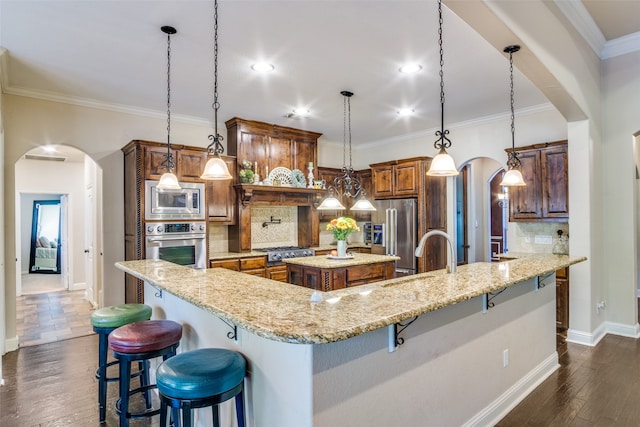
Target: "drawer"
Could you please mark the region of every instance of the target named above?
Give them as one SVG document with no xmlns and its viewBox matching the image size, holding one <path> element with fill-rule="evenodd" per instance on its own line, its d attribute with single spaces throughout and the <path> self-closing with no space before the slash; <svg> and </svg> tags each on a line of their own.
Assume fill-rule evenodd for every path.
<svg viewBox="0 0 640 427">
<path fill-rule="evenodd" d="M 211 260 L 210 263 L 210 268 L 224 268 L 235 271 L 240 271 L 239 259 L 229 259 L 227 260 L 215 260 L 217 261 Z"/>
<path fill-rule="evenodd" d="M 260 269 L 256 269 L 242 270 L 242 273 L 257 276 L 262 277 L 266 277 L 266 269 L 264 268 L 258 268 Z"/>
<path fill-rule="evenodd" d="M 266 256 L 260 256 L 262 257 L 244 258 L 240 258 L 240 271 L 250 270 L 255 269 L 266 268 Z"/>
<path fill-rule="evenodd" d="M 347 268 L 347 284 L 351 285 L 353 281 L 354 282 L 359 282 L 364 280 L 375 279 L 379 280 L 384 277 L 385 271 L 385 264 L 375 264 L 373 265 L 369 265 Z"/>
</svg>

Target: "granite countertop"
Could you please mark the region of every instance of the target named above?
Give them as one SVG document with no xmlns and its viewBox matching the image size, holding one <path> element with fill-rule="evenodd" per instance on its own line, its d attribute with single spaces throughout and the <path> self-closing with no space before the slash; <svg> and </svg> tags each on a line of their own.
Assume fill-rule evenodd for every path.
<svg viewBox="0 0 640 427">
<path fill-rule="evenodd" d="M 584 261 L 585 257 L 546 254 L 529 256 L 505 262 L 480 263 L 458 266 L 456 273 L 448 274 L 442 270 L 388 280 L 346 289 L 322 293 L 322 302 L 310 302 L 313 290 L 299 286 L 283 283 L 220 268 L 195 270 L 161 260 L 124 261 L 116 263 L 116 267 L 155 286 L 257 335 L 277 341 L 304 344 L 319 344 L 343 340 L 494 291 L 540 276 L 552 273 L 561 268 Z"/>
<path fill-rule="evenodd" d="M 328 269 L 335 268 L 344 268 L 359 265 L 375 264 L 377 263 L 392 262 L 400 259 L 400 257 L 387 255 L 376 255 L 368 254 L 352 253 L 348 259 L 341 259 L 331 258 L 327 255 L 314 256 L 310 257 L 302 257 L 286 259 L 281 260 L 286 264 L 291 264 L 303 266 Z"/>
</svg>

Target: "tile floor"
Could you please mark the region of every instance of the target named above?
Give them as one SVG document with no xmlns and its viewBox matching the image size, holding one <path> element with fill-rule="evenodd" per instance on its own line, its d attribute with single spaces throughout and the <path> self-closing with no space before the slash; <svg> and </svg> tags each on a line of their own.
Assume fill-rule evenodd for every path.
<svg viewBox="0 0 640 427">
<path fill-rule="evenodd" d="M 16 328 L 20 347 L 25 347 L 58 341 L 93 334 L 90 320 L 90 316 L 93 309 L 92 305 L 84 299 L 84 290 L 68 291 L 60 287 L 58 275 L 24 275 L 28 276 L 38 276 L 34 278 L 23 276 L 23 295 L 16 298 Z"/>
</svg>

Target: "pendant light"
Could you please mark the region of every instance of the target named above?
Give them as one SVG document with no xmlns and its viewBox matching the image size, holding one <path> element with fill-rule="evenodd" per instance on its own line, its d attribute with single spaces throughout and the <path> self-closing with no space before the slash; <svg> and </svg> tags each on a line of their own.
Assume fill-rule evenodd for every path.
<svg viewBox="0 0 640 427">
<path fill-rule="evenodd" d="M 514 112 L 514 95 L 513 72 L 513 53 L 520 51 L 520 45 L 511 45 L 504 48 L 504 53 L 509 53 L 510 71 L 510 97 L 511 119 L 511 128 L 512 150 L 508 154 L 508 159 L 507 164 L 509 168 L 500 184 L 502 186 L 525 186 L 526 184 L 520 171 L 520 161 L 518 157 L 518 154 L 515 149 L 515 128 L 514 121 L 515 117 Z"/>
<path fill-rule="evenodd" d="M 438 150 L 438 154 L 433 158 L 427 175 L 434 176 L 455 176 L 459 174 L 452 157 L 447 153 L 446 149 L 451 147 L 451 142 L 447 136 L 450 130 L 444 130 L 444 104 L 445 100 L 444 93 L 443 64 L 444 66 L 443 53 L 442 26 L 443 22 L 442 11 L 442 1 L 438 0 L 439 28 L 438 32 L 439 36 L 440 70 L 440 93 L 441 115 L 441 129 L 435 133 L 438 138 L 434 143 L 434 147 Z"/>
<path fill-rule="evenodd" d="M 329 194 L 316 209 L 321 210 L 338 210 L 345 209 L 344 205 L 336 198 L 334 191 L 338 191 L 344 197 L 357 199 L 350 209 L 353 211 L 375 211 L 376 209 L 366 197 L 366 192 L 357 178 L 355 178 L 352 162 L 351 123 L 351 115 L 350 100 L 354 92 L 346 91 L 339 92 L 343 97 L 343 159 L 342 176 L 337 177 L 334 181 L 333 185 L 329 185 Z M 349 165 L 346 164 L 347 140 L 349 147 Z"/>
<path fill-rule="evenodd" d="M 212 105 L 214 112 L 214 134 L 207 137 L 211 142 L 207 147 L 209 158 L 206 164 L 201 178 L 208 180 L 227 180 L 233 178 L 228 169 L 226 164 L 220 155 L 224 152 L 224 148 L 221 143 L 223 137 L 218 132 L 218 111 L 220 107 L 218 99 L 218 1 L 214 0 L 214 100 Z"/>
<path fill-rule="evenodd" d="M 170 104 L 170 93 L 171 55 L 171 35 L 176 33 L 177 31 L 174 27 L 168 26 L 162 26 L 161 29 L 167 36 L 167 154 L 166 159 L 162 164 L 167 164 L 167 172 L 162 175 L 156 187 L 158 189 L 163 190 L 172 189 L 172 190 L 181 188 L 177 178 L 173 172 L 174 164 L 171 152 L 170 139 Z"/>
</svg>

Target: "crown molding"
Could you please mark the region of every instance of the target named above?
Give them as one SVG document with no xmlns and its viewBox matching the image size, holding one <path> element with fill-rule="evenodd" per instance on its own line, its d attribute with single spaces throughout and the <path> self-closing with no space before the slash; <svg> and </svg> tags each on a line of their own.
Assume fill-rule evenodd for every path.
<svg viewBox="0 0 640 427">
<path fill-rule="evenodd" d="M 5 86 L 3 92 L 7 94 L 26 97 L 48 101 L 62 103 L 71 105 L 104 110 L 120 113 L 159 119 L 166 119 L 166 112 L 136 107 L 120 104 L 108 103 L 91 99 L 58 94 L 53 92 L 43 91 L 14 86 L 10 87 Z M 171 119 L 179 122 L 201 126 L 212 126 L 210 121 L 198 117 L 183 115 L 176 115 L 172 114 Z"/>
<path fill-rule="evenodd" d="M 591 47 L 599 57 L 606 43 L 606 39 L 582 2 L 578 0 L 569 1 L 563 0 L 554 0 L 555 4 L 579 33 Z"/>
<path fill-rule="evenodd" d="M 640 31 L 635 33 L 631 34 L 608 41 L 605 45 L 600 55 L 602 60 L 611 58 L 633 52 L 640 51 Z"/>
</svg>

